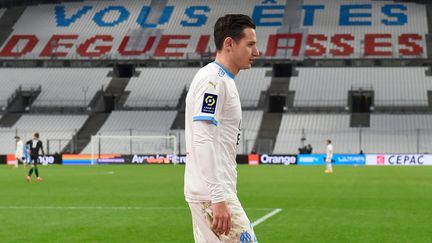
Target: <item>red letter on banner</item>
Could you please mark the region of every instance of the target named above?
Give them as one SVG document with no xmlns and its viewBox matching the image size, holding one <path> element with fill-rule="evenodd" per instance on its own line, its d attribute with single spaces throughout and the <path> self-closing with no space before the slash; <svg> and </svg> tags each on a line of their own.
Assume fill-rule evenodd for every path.
<svg viewBox="0 0 432 243">
<path fill-rule="evenodd" d="M 307 36 L 307 44 L 308 46 L 313 48 L 314 49 L 309 49 L 309 48 L 305 50 L 305 56 L 321 56 L 325 54 L 326 52 L 326 47 L 325 47 L 318 42 L 319 41 L 327 41 L 327 37 L 325 35 L 319 34 L 311 34 Z M 314 41 L 317 40 L 317 42 Z"/>
<path fill-rule="evenodd" d="M 129 36 L 126 36 L 122 41 L 118 49 L 118 52 L 123 56 L 136 56 L 144 54 L 151 49 L 155 41 L 155 36 L 151 36 L 149 37 L 145 46 L 143 50 L 126 50 L 126 46 L 128 45 L 130 38 Z"/>
<path fill-rule="evenodd" d="M 276 54 L 277 50 L 282 49 L 292 49 L 292 55 L 290 56 L 299 56 L 300 51 L 302 42 L 303 34 L 299 33 L 296 33 L 292 34 L 278 34 L 270 35 L 269 38 L 266 52 L 265 56 L 276 56 Z M 290 45 L 288 44 L 284 46 L 279 46 L 279 40 L 294 40 L 294 45 Z"/>
<path fill-rule="evenodd" d="M 376 50 L 376 47 L 392 47 L 392 43 L 388 42 L 377 42 L 377 39 L 389 39 L 391 38 L 391 34 L 366 34 L 365 37 L 365 56 L 392 56 L 392 51 L 380 51 Z"/>
<path fill-rule="evenodd" d="M 401 55 L 410 56 L 419 56 L 424 53 L 423 52 L 423 47 L 417 44 L 414 40 L 422 40 L 422 36 L 418 34 L 402 34 L 398 39 L 400 45 L 403 45 L 409 48 L 401 49 L 400 48 L 399 52 Z"/>
<path fill-rule="evenodd" d="M 201 35 L 198 42 L 195 52 L 198 54 L 204 54 L 208 46 L 210 38 L 210 35 Z"/>
<path fill-rule="evenodd" d="M 34 35 L 13 35 L 9 40 L 0 53 L 0 56 L 11 57 L 17 57 L 22 56 L 32 51 L 38 42 L 38 38 Z M 24 47 L 19 51 L 13 51 L 17 45 L 21 40 L 25 40 L 27 41 Z"/>
<path fill-rule="evenodd" d="M 57 47 L 62 46 L 66 48 L 70 48 L 73 47 L 73 43 L 60 43 L 58 42 L 62 39 L 74 39 L 74 40 L 78 38 L 78 35 L 53 35 L 48 42 L 43 50 L 40 55 L 42 57 L 54 56 L 59 57 L 63 57 L 67 56 L 68 52 L 53 52 Z"/>
<path fill-rule="evenodd" d="M 185 48 L 187 47 L 187 43 L 170 44 L 171 39 L 189 40 L 190 39 L 190 35 L 163 35 L 155 51 L 155 56 L 169 56 L 180 57 L 184 56 L 184 52 L 167 52 L 168 47 L 169 48 Z"/>
<path fill-rule="evenodd" d="M 94 44 L 97 40 L 108 41 L 112 41 L 114 38 L 110 35 L 97 35 L 87 40 L 82 44 L 78 47 L 77 51 L 81 56 L 86 57 L 98 57 L 103 55 L 111 51 L 112 47 L 113 46 L 96 46 L 94 49 L 97 51 L 89 52 L 88 50 L 90 46 L 90 45 Z"/>
<path fill-rule="evenodd" d="M 345 40 L 350 41 L 354 41 L 354 36 L 350 34 L 335 34 L 331 39 L 331 43 L 332 43 L 336 46 L 341 48 L 343 49 L 337 49 L 335 48 L 330 50 L 330 53 L 334 56 L 340 56 L 344 57 L 352 55 L 354 52 L 354 48 L 349 44 L 345 42 L 342 42 Z"/>
</svg>

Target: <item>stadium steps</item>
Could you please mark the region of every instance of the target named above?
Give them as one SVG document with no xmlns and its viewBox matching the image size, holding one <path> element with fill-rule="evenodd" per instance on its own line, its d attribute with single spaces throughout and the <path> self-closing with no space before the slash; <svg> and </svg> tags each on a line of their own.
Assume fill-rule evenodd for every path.
<svg viewBox="0 0 432 243">
<path fill-rule="evenodd" d="M 289 91 L 289 87 L 290 79 L 289 77 L 282 77 L 284 78 L 278 77 L 273 77 L 271 81 L 271 86 L 270 84 L 269 91 L 270 95 L 288 95 Z"/>
<path fill-rule="evenodd" d="M 429 111 L 432 111 L 432 91 L 427 91 L 428 97 L 428 105 Z"/>
<path fill-rule="evenodd" d="M 185 129 L 185 110 L 186 104 L 185 102 L 187 94 L 187 89 L 185 88 L 182 93 L 179 99 L 177 107 L 177 115 L 171 127 L 171 130 L 181 129 Z"/>
<path fill-rule="evenodd" d="M 21 118 L 22 114 L 20 113 L 7 113 L 6 115 L 2 116 L 2 118 L 0 120 L 0 127 L 11 127 Z"/>
<path fill-rule="evenodd" d="M 1 47 L 8 38 L 13 31 L 13 27 L 18 20 L 26 9 L 26 7 L 13 7 L 15 8 L 11 8 L 7 9 L 0 19 L 0 45 Z"/>
<path fill-rule="evenodd" d="M 6 110 L 6 114 L 0 120 L 0 127 L 12 127 L 20 118 L 22 114 L 28 110 L 28 109 L 36 99 L 41 92 L 41 86 L 35 87 L 24 87 L 20 86 L 11 96 L 8 100 L 8 105 Z"/>
<path fill-rule="evenodd" d="M 282 113 L 272 113 L 266 112 L 263 116 L 260 128 L 255 142 L 254 147 L 258 153 L 272 153 L 275 143 L 281 122 L 282 118 Z"/>
<path fill-rule="evenodd" d="M 97 134 L 97 133 L 106 121 L 108 118 L 110 114 L 108 113 L 95 113 L 89 116 L 89 117 L 84 124 L 70 142 L 66 147 L 65 145 L 65 150 L 61 152 L 66 153 L 80 153 L 90 142 L 92 134 L 93 135 Z M 74 148 L 72 149 L 76 151 L 66 151 L 70 148 Z M 72 145 L 71 142 L 75 146 L 70 146 Z"/>
<path fill-rule="evenodd" d="M 370 113 L 352 113 L 350 117 L 350 126 L 351 128 L 358 127 L 370 127 Z"/>
<path fill-rule="evenodd" d="M 129 96 L 130 92 L 125 91 L 126 87 L 128 84 L 131 78 L 127 78 L 113 77 L 109 84 L 104 93 L 104 96 L 114 96 L 115 98 L 115 107 L 123 107 L 123 106 L 126 101 L 128 96 Z"/>
</svg>

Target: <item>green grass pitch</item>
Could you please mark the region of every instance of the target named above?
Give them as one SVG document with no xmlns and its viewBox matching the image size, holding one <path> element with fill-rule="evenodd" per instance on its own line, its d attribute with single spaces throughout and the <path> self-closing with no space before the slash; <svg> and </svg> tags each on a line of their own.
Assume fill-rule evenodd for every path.
<svg viewBox="0 0 432 243">
<path fill-rule="evenodd" d="M 24 180 L 28 167 L 16 169 L 2 165 L 0 171 L 0 242 L 193 242 L 190 213 L 183 197 L 183 178 L 184 166 L 155 165 L 83 166 L 58 166 L 40 167 L 40 172 L 46 181 L 28 183 Z M 432 167 L 355 167 L 343 166 L 335 167 L 335 173 L 331 175 L 323 174 L 324 167 L 306 166 L 254 166 L 240 165 L 238 190 L 241 201 L 251 221 L 255 221 L 277 208 L 282 208 L 281 212 L 254 227 L 260 243 L 291 242 L 432 242 Z"/>
</svg>

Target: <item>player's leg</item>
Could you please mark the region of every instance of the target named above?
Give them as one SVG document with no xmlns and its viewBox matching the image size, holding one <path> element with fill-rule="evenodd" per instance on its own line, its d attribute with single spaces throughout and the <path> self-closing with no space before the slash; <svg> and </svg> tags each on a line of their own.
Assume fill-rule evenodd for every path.
<svg viewBox="0 0 432 243">
<path fill-rule="evenodd" d="M 331 161 L 327 164 L 329 165 L 329 170 L 331 174 L 333 171 L 332 166 L 332 162 Z"/>
<path fill-rule="evenodd" d="M 332 167 L 331 160 L 330 162 L 326 161 L 326 168 L 325 173 L 327 173 L 328 174 L 333 172 Z"/>
<path fill-rule="evenodd" d="M 31 167 L 26 178 L 27 181 L 30 182 L 32 174 L 33 174 L 35 163 L 35 161 L 33 157 L 31 157 L 30 164 L 31 162 Z"/>
<path fill-rule="evenodd" d="M 37 178 L 37 181 L 41 181 L 43 180 L 39 175 L 38 166 L 37 168 L 38 157 L 36 157 L 34 161 L 36 162 L 34 162 L 35 174 Z"/>
<path fill-rule="evenodd" d="M 211 229 L 212 221 L 212 217 L 211 202 L 204 202 L 202 203 L 188 203 L 191 211 L 193 226 L 193 230 L 195 243 L 220 243 L 222 242 L 217 234 Z"/>
<path fill-rule="evenodd" d="M 16 161 L 15 168 L 18 168 L 18 163 L 19 165 L 20 160 L 17 156 L 16 158 Z"/>
<path fill-rule="evenodd" d="M 238 199 L 233 200 L 228 200 L 228 206 L 230 210 L 231 214 L 232 227 L 228 236 L 224 235 L 220 236 L 223 243 L 238 243 L 236 242 L 245 243 L 258 242 L 253 228 L 250 221 L 247 216 L 241 204 Z"/>
</svg>

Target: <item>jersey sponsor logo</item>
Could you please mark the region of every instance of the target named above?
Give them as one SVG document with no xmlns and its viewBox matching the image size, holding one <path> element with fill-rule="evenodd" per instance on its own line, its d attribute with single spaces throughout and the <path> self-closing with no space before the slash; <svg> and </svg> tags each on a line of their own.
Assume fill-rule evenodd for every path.
<svg viewBox="0 0 432 243">
<path fill-rule="evenodd" d="M 217 97 L 217 95 L 206 93 L 205 93 L 202 107 L 202 111 L 203 113 L 214 114 L 216 109 Z"/>
</svg>

